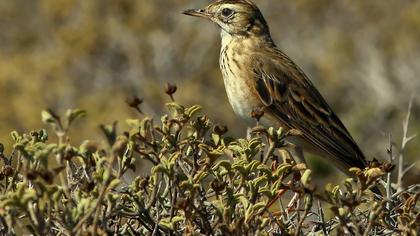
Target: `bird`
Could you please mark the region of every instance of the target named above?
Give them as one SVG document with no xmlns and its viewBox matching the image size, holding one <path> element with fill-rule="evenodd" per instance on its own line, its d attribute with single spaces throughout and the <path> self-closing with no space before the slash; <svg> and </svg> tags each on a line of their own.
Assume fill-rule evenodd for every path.
<svg viewBox="0 0 420 236">
<path fill-rule="evenodd" d="M 183 14 L 207 19 L 217 24 L 221 30 L 221 48 L 219 62 L 228 99 L 236 115 L 246 120 L 252 120 L 252 110 L 264 108 L 264 114 L 260 122 L 266 126 L 281 127 L 285 130 L 294 130 L 297 134 L 287 139 L 294 147 L 294 152 L 299 162 L 305 162 L 303 152 L 313 153 L 325 158 L 346 174 L 355 177 L 349 170 L 352 166 L 362 169 L 367 167 L 368 163 L 363 153 L 344 125 L 308 77 L 298 65 L 276 46 L 270 34 L 269 26 L 256 4 L 249 0 L 219 0 L 201 9 L 184 10 Z"/>
</svg>

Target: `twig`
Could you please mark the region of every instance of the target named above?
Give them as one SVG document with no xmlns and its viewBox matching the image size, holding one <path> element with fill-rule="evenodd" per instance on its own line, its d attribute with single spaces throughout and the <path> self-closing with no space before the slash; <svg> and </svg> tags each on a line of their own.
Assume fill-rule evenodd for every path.
<svg viewBox="0 0 420 236">
<path fill-rule="evenodd" d="M 318 201 L 318 215 L 321 223 L 321 227 L 323 231 L 324 235 L 328 235 L 327 231 L 325 227 L 325 221 L 324 214 L 321 204 L 321 203 L 318 199 L 317 203 Z"/>
<path fill-rule="evenodd" d="M 407 167 L 403 170 L 402 177 L 404 177 L 408 172 L 409 171 L 414 167 L 416 166 L 417 162 L 414 162 L 414 163 Z"/>
<path fill-rule="evenodd" d="M 20 171 L 22 165 L 21 154 L 19 153 L 18 152 L 17 165 L 16 169 L 12 177 L 12 179 L 6 189 L 5 193 L 9 192 L 10 190 L 11 192 L 11 189 L 16 179 L 18 174 Z"/>
<path fill-rule="evenodd" d="M 391 172 L 388 172 L 387 174 L 386 191 L 386 195 L 389 200 L 392 194 L 391 177 Z M 393 149 L 392 140 L 392 136 L 393 135 L 389 134 L 389 147 L 388 151 L 389 155 L 389 162 L 392 164 L 394 162 Z M 387 202 L 386 207 L 389 211 L 391 207 L 391 203 L 389 202 Z"/>
<path fill-rule="evenodd" d="M 401 148 L 399 156 L 398 169 L 397 190 L 398 191 L 402 191 L 403 189 L 403 185 L 404 165 L 404 153 L 406 145 L 417 136 L 416 134 L 408 137 L 408 129 L 412 106 L 414 98 L 415 97 L 411 97 L 409 104 L 407 113 L 405 121 L 403 123 L 403 136 Z"/>
<path fill-rule="evenodd" d="M 298 236 L 301 230 L 302 225 L 308 214 L 309 210 L 309 208 L 305 208 L 305 209 L 302 216 L 299 221 L 296 228 L 295 235 Z M 299 214 L 298 215 L 299 217 Z"/>
<path fill-rule="evenodd" d="M 104 185 L 96 202 L 94 207 L 80 220 L 73 230 L 73 233 L 77 234 L 78 230 L 82 227 L 83 223 L 90 218 L 93 213 L 95 213 L 93 225 L 93 235 L 95 236 L 97 232 L 96 233 L 97 227 L 97 223 L 99 215 L 98 210 L 101 203 L 104 197 L 105 197 L 106 191 L 108 187 L 111 182 L 111 179 L 108 179 L 104 184 Z M 107 171 L 110 173 L 112 173 L 113 166 L 116 159 L 116 154 L 112 154 L 110 162 Z"/>
<path fill-rule="evenodd" d="M 269 141 L 269 146 L 264 156 L 262 163 L 267 164 L 268 161 L 274 151 L 276 147 L 276 145 L 274 141 L 267 140 Z"/>
<path fill-rule="evenodd" d="M 159 215 L 160 211 L 159 210 L 157 210 L 156 213 L 156 222 L 154 226 L 153 233 L 152 231 L 151 236 L 160 235 L 159 230 L 158 232 L 159 228 L 160 214 Z M 159 209 L 159 202 L 157 202 L 157 209 L 158 209 Z"/>
</svg>

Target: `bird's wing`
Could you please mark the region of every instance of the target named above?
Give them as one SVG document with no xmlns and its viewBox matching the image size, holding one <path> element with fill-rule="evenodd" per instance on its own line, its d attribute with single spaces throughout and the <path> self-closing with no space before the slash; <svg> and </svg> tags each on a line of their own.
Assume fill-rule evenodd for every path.
<svg viewBox="0 0 420 236">
<path fill-rule="evenodd" d="M 330 155 L 331 157 L 336 158 L 338 163 L 342 163 L 344 168 L 355 167 L 363 168 L 366 167 L 366 162 L 363 154 L 345 127 L 304 73 L 288 58 L 284 54 L 280 54 L 280 60 L 266 59 L 257 59 L 253 65 L 256 80 L 255 86 L 260 98 L 269 111 L 271 113 L 291 128 L 301 131 L 303 139 L 314 145 Z"/>
</svg>

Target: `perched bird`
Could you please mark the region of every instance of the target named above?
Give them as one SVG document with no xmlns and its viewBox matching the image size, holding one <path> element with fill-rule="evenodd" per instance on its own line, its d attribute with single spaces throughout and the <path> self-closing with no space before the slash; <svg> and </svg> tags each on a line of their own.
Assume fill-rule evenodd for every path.
<svg viewBox="0 0 420 236">
<path fill-rule="evenodd" d="M 290 58 L 277 48 L 270 35 L 269 28 L 262 14 L 256 5 L 249 0 L 219 0 L 202 9 L 193 9 L 182 12 L 187 15 L 206 18 L 217 24 L 221 29 L 221 36 L 222 42 L 219 63 L 229 101 L 235 113 L 239 116 L 248 120 L 252 119 L 250 114 L 253 109 L 263 107 L 265 115 L 260 119 L 262 123 L 268 126 L 297 130 L 298 135 L 287 140 L 295 145 L 295 152 L 300 160 L 304 162 L 302 150 L 308 151 L 325 157 L 345 173 L 350 174 L 348 170 L 352 167 L 357 167 L 364 169 L 367 165 L 364 155 L 343 124 L 319 92 L 305 74 Z"/>
</svg>

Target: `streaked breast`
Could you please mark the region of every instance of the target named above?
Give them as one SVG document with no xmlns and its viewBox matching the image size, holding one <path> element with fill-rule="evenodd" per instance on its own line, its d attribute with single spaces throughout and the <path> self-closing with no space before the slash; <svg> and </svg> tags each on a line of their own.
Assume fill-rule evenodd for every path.
<svg viewBox="0 0 420 236">
<path fill-rule="evenodd" d="M 244 60 L 243 54 L 238 47 L 233 45 L 232 41 L 223 45 L 220 55 L 219 62 L 224 81 L 225 87 L 229 101 L 235 113 L 239 116 L 247 120 L 252 121 L 252 119 L 250 115 L 252 110 L 256 107 L 260 107 L 262 104 L 258 97 L 256 96 L 256 92 L 253 84 L 255 80 L 249 76 L 252 76 L 252 68 L 247 68 L 246 64 Z"/>
</svg>

